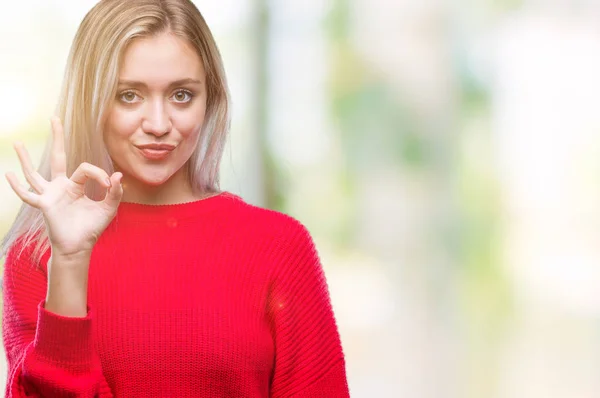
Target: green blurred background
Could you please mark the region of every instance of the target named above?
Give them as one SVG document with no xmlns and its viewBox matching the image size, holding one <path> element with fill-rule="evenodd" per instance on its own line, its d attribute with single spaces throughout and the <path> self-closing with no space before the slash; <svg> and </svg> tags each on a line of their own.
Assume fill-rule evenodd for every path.
<svg viewBox="0 0 600 398">
<path fill-rule="evenodd" d="M 239 194 L 249 202 L 286 212 L 301 220 L 313 234 L 326 272 L 347 358 L 349 383 L 353 397 L 578 398 L 600 396 L 600 209 L 600 111 L 600 5 L 597 1 L 471 0 L 203 0 L 195 1 L 213 31 L 224 58 L 233 98 L 233 126 L 222 168 L 222 188 Z M 49 127 L 69 46 L 79 22 L 95 0 L 36 0 L 11 3 L 11 11 L 0 13 L 0 172 L 20 170 L 10 143 L 24 140 L 34 159 L 40 158 Z M 21 203 L 4 179 L 0 184 L 0 234 L 5 234 Z"/>
</svg>

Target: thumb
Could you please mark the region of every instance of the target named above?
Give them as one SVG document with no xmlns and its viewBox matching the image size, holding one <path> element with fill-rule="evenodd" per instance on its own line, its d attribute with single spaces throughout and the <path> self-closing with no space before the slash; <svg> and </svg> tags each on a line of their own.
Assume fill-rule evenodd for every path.
<svg viewBox="0 0 600 398">
<path fill-rule="evenodd" d="M 123 193 L 123 188 L 121 182 L 123 176 L 121 172 L 116 172 L 110 177 L 111 185 L 106 194 L 104 201 L 108 207 L 116 209 L 120 203 Z"/>
</svg>

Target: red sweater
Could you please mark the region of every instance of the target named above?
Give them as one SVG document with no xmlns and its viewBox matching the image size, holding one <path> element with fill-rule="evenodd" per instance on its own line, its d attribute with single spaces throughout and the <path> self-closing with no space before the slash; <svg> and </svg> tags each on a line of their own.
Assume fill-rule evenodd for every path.
<svg viewBox="0 0 600 398">
<path fill-rule="evenodd" d="M 7 254 L 4 272 L 4 303 L 3 338 L 9 365 L 6 397 L 236 397 L 349 397 L 344 357 L 323 271 L 310 235 L 300 223 L 286 215 L 247 204 L 239 197 L 228 192 L 210 198 L 185 204 L 157 206 L 121 203 L 116 216 L 94 247 L 89 270 L 88 315 L 84 318 L 68 318 L 46 311 L 44 305 L 47 283 L 47 252 L 39 268 L 30 263 L 26 249 L 20 257 L 14 249 Z"/>
</svg>

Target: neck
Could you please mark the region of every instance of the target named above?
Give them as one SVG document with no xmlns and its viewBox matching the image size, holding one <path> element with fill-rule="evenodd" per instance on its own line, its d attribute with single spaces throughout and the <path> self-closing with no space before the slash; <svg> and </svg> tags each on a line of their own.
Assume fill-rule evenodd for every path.
<svg viewBox="0 0 600 398">
<path fill-rule="evenodd" d="M 162 184 L 155 186 L 149 185 L 129 176 L 123 176 L 123 187 L 124 191 L 123 195 L 122 202 L 126 202 L 153 205 L 166 205 L 190 202 L 202 199 L 211 195 L 211 192 L 195 192 L 189 182 L 183 173 L 176 173 L 167 181 Z"/>
</svg>

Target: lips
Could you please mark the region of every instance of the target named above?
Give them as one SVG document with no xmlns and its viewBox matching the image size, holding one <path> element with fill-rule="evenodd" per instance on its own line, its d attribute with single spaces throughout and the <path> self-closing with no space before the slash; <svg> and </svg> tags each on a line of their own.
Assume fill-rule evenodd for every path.
<svg viewBox="0 0 600 398">
<path fill-rule="evenodd" d="M 175 146 L 167 144 L 148 144 L 146 145 L 135 146 L 140 150 L 141 155 L 148 159 L 153 160 L 160 160 L 165 158 L 171 153 Z"/>
<path fill-rule="evenodd" d="M 152 143 L 154 144 L 137 145 L 136 147 L 140 148 L 141 149 L 162 150 L 172 150 L 176 147 L 174 145 L 166 144 L 156 144 Z"/>
</svg>

